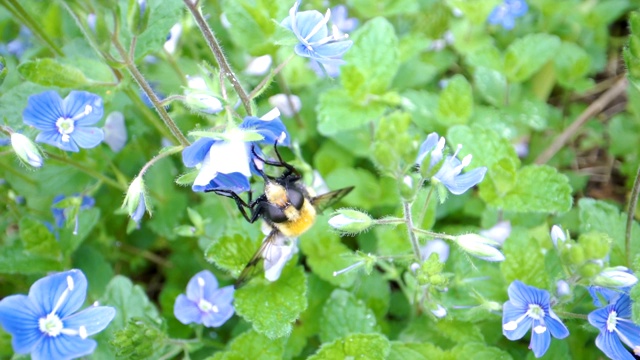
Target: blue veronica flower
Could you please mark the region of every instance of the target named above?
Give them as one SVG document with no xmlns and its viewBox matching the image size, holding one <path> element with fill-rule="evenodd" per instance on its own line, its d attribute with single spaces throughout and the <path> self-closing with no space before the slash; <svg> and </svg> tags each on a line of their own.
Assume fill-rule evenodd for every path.
<svg viewBox="0 0 640 360">
<path fill-rule="evenodd" d="M 640 355 L 640 327 L 630 320 L 632 312 L 632 301 L 628 295 L 624 294 L 617 298 L 615 302 L 602 308 L 595 310 L 588 315 L 588 320 L 590 324 L 597 328 L 600 332 L 596 339 L 596 346 L 606 355 L 611 359 L 622 360 L 633 360 L 634 358 L 623 345 L 623 343 L 630 347 L 636 355 Z"/>
<path fill-rule="evenodd" d="M 29 96 L 27 106 L 23 113 L 24 123 L 42 131 L 36 138 L 36 141 L 46 143 L 67 151 L 78 152 L 80 148 L 92 148 L 98 145 L 104 138 L 103 130 L 89 126 L 98 122 L 103 117 L 103 106 L 102 99 L 97 95 L 83 91 L 72 91 L 64 100 L 53 90 Z"/>
<path fill-rule="evenodd" d="M 520 340 L 530 329 L 532 330 L 529 348 L 533 350 L 535 357 L 541 357 L 548 349 L 550 345 L 550 337 L 552 336 L 559 339 L 563 339 L 569 335 L 569 331 L 562 322 L 552 310 L 550 304 L 550 296 L 548 292 L 525 284 L 517 280 L 508 286 L 509 301 L 505 302 L 503 309 L 503 334 L 510 340 Z"/>
<path fill-rule="evenodd" d="M 289 12 L 289 16 L 282 21 L 281 25 L 293 32 L 299 41 L 294 50 L 297 55 L 310 58 L 317 61 L 322 64 L 341 64 L 345 62 L 340 58 L 354 43 L 349 40 L 345 40 L 347 36 L 337 36 L 333 33 L 329 35 L 327 24 L 331 16 L 331 11 L 327 10 L 325 17 L 319 12 L 315 10 L 298 12 L 301 0 L 297 0 Z"/>
<path fill-rule="evenodd" d="M 247 116 L 237 128 L 227 133 L 230 138 L 223 140 L 204 137 L 199 139 L 183 150 L 183 162 L 188 168 L 201 164 L 199 172 L 192 186 L 193 191 L 200 192 L 215 190 L 229 190 L 239 193 L 250 190 L 249 178 L 252 172 L 259 174 L 255 168 L 254 156 L 251 150 L 252 143 L 267 144 L 275 144 L 288 146 L 290 142 L 288 132 L 279 117 L 279 113 L 276 109 L 261 118 Z M 244 133 L 250 131 L 262 135 L 264 139 L 257 141 L 243 141 Z"/>
<path fill-rule="evenodd" d="M 53 200 L 51 210 L 53 214 L 54 218 L 54 223 L 57 228 L 63 228 L 67 219 L 69 212 L 74 209 L 68 208 L 62 208 L 56 205 L 66 198 L 64 195 L 57 195 Z M 83 195 L 81 201 L 79 208 L 75 213 L 75 224 L 73 233 L 77 234 L 79 223 L 78 225 L 78 220 L 79 210 L 86 210 L 92 208 L 95 204 L 95 199 L 89 196 Z M 73 197 L 80 197 L 79 193 L 72 196 Z"/>
<path fill-rule="evenodd" d="M 612 289 L 604 287 L 598 286 L 589 286 L 587 289 L 589 293 L 592 298 L 594 306 L 601 307 L 611 304 L 616 302 L 620 296 L 628 296 L 632 287 L 628 287 L 617 289 Z"/>
<path fill-rule="evenodd" d="M 528 10 L 528 6 L 525 0 L 504 0 L 504 2 L 495 7 L 488 18 L 488 23 L 495 25 L 501 25 L 504 29 L 509 30 L 513 29 L 515 25 L 515 19 L 525 15 Z"/>
<path fill-rule="evenodd" d="M 28 295 L 12 295 L 4 298 L 0 303 L 0 323 L 4 329 L 12 335 L 12 345 L 15 352 L 19 354 L 30 354 L 33 360 L 54 359 L 58 360 L 71 359 L 91 354 L 97 345 L 96 341 L 87 337 L 104 330 L 113 319 L 116 312 L 115 308 L 107 306 L 92 306 L 76 313 L 86 300 L 87 282 L 85 275 L 78 269 L 68 271 L 50 275 L 35 282 L 31 287 Z"/>
<path fill-rule="evenodd" d="M 455 153 L 451 156 L 447 156 L 442 160 L 444 156 L 443 151 L 445 144 L 445 139 L 436 133 L 431 133 L 421 145 L 415 162 L 419 167 L 426 157 L 430 155 L 428 169 L 429 174 L 440 163 L 440 167 L 432 178 L 432 182 L 441 183 L 454 195 L 458 195 L 462 194 L 472 187 L 478 184 L 483 180 L 487 170 L 487 167 L 479 167 L 461 175 L 463 168 L 469 165 L 472 159 L 472 155 L 468 154 L 461 161 L 456 157 L 462 145 L 459 145 Z"/>
<path fill-rule="evenodd" d="M 109 114 L 106 119 L 105 124 L 103 129 L 105 134 L 104 138 L 104 142 L 110 147 L 113 152 L 117 153 L 121 151 L 126 144 L 128 138 L 127 129 L 126 130 L 124 115 L 118 111 L 114 111 Z"/>
<path fill-rule="evenodd" d="M 180 294 L 176 299 L 174 306 L 174 315 L 182 324 L 192 324 L 190 323 L 202 324 L 207 327 L 218 327 L 224 324 L 234 313 L 234 308 L 232 304 L 234 291 L 233 285 L 227 286 L 222 288 L 218 288 L 218 282 L 214 275 L 208 270 L 203 270 L 191 278 L 187 286 L 186 294 Z"/>
<path fill-rule="evenodd" d="M 331 16 L 332 28 L 334 35 L 338 36 L 344 33 L 352 32 L 357 28 L 359 24 L 359 20 L 356 18 L 348 18 L 348 8 L 344 5 L 337 5 L 331 9 Z M 336 30 L 339 32 L 336 34 Z"/>
</svg>

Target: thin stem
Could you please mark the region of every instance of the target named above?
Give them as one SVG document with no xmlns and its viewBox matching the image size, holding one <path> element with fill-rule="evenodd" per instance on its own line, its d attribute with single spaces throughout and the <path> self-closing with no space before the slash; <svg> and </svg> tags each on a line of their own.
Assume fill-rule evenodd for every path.
<svg viewBox="0 0 640 360">
<path fill-rule="evenodd" d="M 249 98 L 253 100 L 255 98 L 261 94 L 265 89 L 266 91 L 267 86 L 277 74 L 279 74 L 282 69 L 296 56 L 293 54 L 288 58 L 284 62 L 280 64 L 273 70 L 253 89 L 249 95 Z"/>
<path fill-rule="evenodd" d="M 204 37 L 206 42 L 214 56 L 222 73 L 226 76 L 240 98 L 247 113 L 250 117 L 252 113 L 250 98 L 242 87 L 238 79 L 232 70 L 218 42 L 199 9 L 197 3 L 191 0 L 184 0 L 184 3 L 191 13 Z"/>
<path fill-rule="evenodd" d="M 125 50 L 116 38 L 113 38 L 112 41 L 119 54 L 125 62 L 125 65 L 134 79 L 146 94 L 154 106 L 164 123 L 169 129 L 173 135 L 179 142 L 182 145 L 186 147 L 190 144 L 186 138 L 169 115 L 164 107 L 151 87 L 137 67 L 134 63 L 130 55 L 127 54 Z"/>
<path fill-rule="evenodd" d="M 374 220 L 374 224 L 379 225 L 396 224 L 405 223 L 405 219 L 389 217 L 385 218 L 383 218 Z"/>
<path fill-rule="evenodd" d="M 638 200 L 638 196 L 640 192 L 640 165 L 637 172 L 636 177 L 632 190 L 631 197 L 629 201 L 629 206 L 627 212 L 627 218 L 625 240 L 625 247 L 627 267 L 631 268 L 631 242 L 632 228 L 634 217 L 635 212 L 637 205 Z"/>
<path fill-rule="evenodd" d="M 180 101 L 184 102 L 186 99 L 187 98 L 183 95 L 170 95 L 163 99 L 158 102 L 163 106 L 165 106 L 174 101 Z"/>
<path fill-rule="evenodd" d="M 432 231 L 425 230 L 418 228 L 412 228 L 413 232 L 416 232 L 422 234 L 427 235 L 434 238 L 440 238 L 450 240 L 455 240 L 455 236 L 448 235 L 448 234 L 432 232 Z"/>
<path fill-rule="evenodd" d="M 165 151 L 160 153 L 155 156 L 143 166 L 138 175 L 138 177 L 142 177 L 151 166 L 152 166 L 158 161 L 162 159 L 170 156 L 183 150 L 185 148 L 182 146 L 176 146 L 171 148 L 170 148 Z"/>
<path fill-rule="evenodd" d="M 421 227 L 424 220 L 431 198 L 433 192 L 434 186 L 430 186 L 425 202 L 418 217 L 418 220 L 417 222 Z"/>
<path fill-rule="evenodd" d="M 117 189 L 121 191 L 127 191 L 127 186 L 116 181 L 108 177 L 103 174 L 76 162 L 67 157 L 63 157 L 53 153 L 46 153 L 46 157 L 65 164 L 70 165 L 92 177 L 103 182 L 108 185 Z"/>
<path fill-rule="evenodd" d="M 405 221 L 407 228 L 407 232 L 413 248 L 414 253 L 418 261 L 421 261 L 422 257 L 421 258 L 421 253 L 417 237 L 414 231 L 413 221 L 411 214 L 411 205 L 408 201 L 403 201 L 403 208 Z"/>
<path fill-rule="evenodd" d="M 569 318 L 587 320 L 588 318 L 588 316 L 583 314 L 579 314 L 568 312 L 554 310 L 555 313 L 560 316 L 565 318 Z"/>
<path fill-rule="evenodd" d="M 63 56 L 64 54 L 60 48 L 54 43 L 42 29 L 39 25 L 20 4 L 17 0 L 8 0 L 10 7 L 5 0 L 2 0 L 1 3 L 19 19 L 23 23 L 41 40 L 58 56 Z"/>
</svg>

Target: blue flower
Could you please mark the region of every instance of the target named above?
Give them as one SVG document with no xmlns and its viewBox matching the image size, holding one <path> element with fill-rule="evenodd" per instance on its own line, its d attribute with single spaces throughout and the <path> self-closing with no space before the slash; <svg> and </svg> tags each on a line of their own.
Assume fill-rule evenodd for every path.
<svg viewBox="0 0 640 360">
<path fill-rule="evenodd" d="M 110 113 L 107 117 L 105 121 L 104 130 L 105 135 L 104 138 L 104 142 L 110 147 L 113 152 L 117 153 L 121 151 L 126 144 L 128 138 L 127 129 L 126 129 L 124 116 L 120 111 L 115 111 Z"/>
<path fill-rule="evenodd" d="M 64 202 L 67 206 L 63 207 L 55 206 L 65 199 L 65 195 L 57 195 L 53 200 L 51 209 L 54 217 L 54 223 L 57 228 L 61 228 L 64 227 L 66 221 L 69 216 L 70 215 L 74 217 L 75 224 L 73 234 L 77 234 L 79 224 L 78 221 L 79 210 L 86 210 L 91 208 L 95 205 L 95 201 L 92 197 L 84 195 L 81 198 L 79 194 L 74 194 L 69 200 Z"/>
<path fill-rule="evenodd" d="M 193 276 L 187 286 L 186 294 L 180 294 L 176 299 L 174 306 L 174 315 L 182 324 L 192 324 L 190 323 L 202 324 L 207 327 L 218 327 L 224 324 L 234 313 L 234 308 L 232 304 L 233 299 L 234 289 L 232 285 L 221 288 L 218 288 L 218 282 L 214 275 L 208 270 L 204 270 Z"/>
<path fill-rule="evenodd" d="M 237 128 L 226 131 L 224 140 L 205 137 L 199 139 L 183 150 L 183 161 L 186 167 L 193 167 L 201 163 L 200 169 L 192 187 L 193 191 L 199 192 L 215 190 L 229 190 L 239 193 L 250 190 L 249 178 L 252 172 L 257 173 L 254 167 L 253 155 L 251 148 L 252 143 L 268 144 L 272 145 L 276 143 L 287 146 L 291 143 L 285 126 L 279 118 L 279 111 L 274 113 L 273 111 L 261 118 L 251 117 L 246 117 L 242 123 Z M 258 141 L 245 141 L 245 135 L 251 132 L 256 133 L 264 137 Z"/>
<path fill-rule="evenodd" d="M 621 360 L 633 360 L 634 358 L 625 348 L 622 343 L 624 343 L 631 348 L 636 355 L 640 355 L 640 327 L 630 320 L 632 312 L 631 308 L 632 304 L 630 297 L 627 295 L 622 295 L 617 298 L 615 302 L 602 308 L 595 310 L 588 315 L 588 320 L 590 324 L 599 329 L 600 333 L 596 339 L 596 346 L 606 355 L 612 359 Z"/>
<path fill-rule="evenodd" d="M 550 296 L 548 292 L 531 286 L 526 285 L 517 280 L 512 282 L 508 289 L 509 299 L 503 306 L 503 334 L 510 340 L 520 340 L 531 328 L 532 332 L 529 348 L 533 350 L 535 357 L 541 357 L 548 349 L 550 345 L 550 336 L 560 339 L 567 337 L 569 332 L 562 322 L 552 310 L 550 306 Z"/>
<path fill-rule="evenodd" d="M 515 19 L 525 15 L 528 10 L 528 6 L 525 0 L 504 0 L 503 3 L 495 7 L 488 18 L 488 23 L 495 25 L 500 25 L 507 30 L 511 30 L 515 25 Z"/>
<path fill-rule="evenodd" d="M 115 308 L 106 306 L 91 306 L 82 311 L 75 313 L 85 301 L 87 288 L 87 281 L 85 275 L 78 269 L 68 271 L 50 275 L 35 282 L 31 287 L 28 295 L 12 295 L 4 298 L 0 303 L 0 323 L 4 329 L 12 335 L 12 345 L 15 352 L 19 354 L 31 354 L 32 360 L 51 359 L 61 360 L 77 358 L 91 354 L 97 345 L 96 340 L 86 338 L 105 329 L 114 317 L 116 312 Z"/>
<path fill-rule="evenodd" d="M 618 300 L 619 297 L 624 295 L 628 296 L 631 288 L 629 287 L 617 289 L 612 289 L 604 287 L 598 286 L 590 286 L 587 288 L 589 293 L 592 298 L 594 306 L 601 307 L 614 303 Z"/>
<path fill-rule="evenodd" d="M 359 20 L 356 18 L 348 18 L 348 8 L 344 5 L 337 5 L 331 9 L 331 21 L 333 25 L 332 29 L 335 36 L 339 35 L 343 33 L 347 33 L 353 31 L 357 28 L 359 24 Z M 340 33 L 336 34 L 336 29 Z"/>
<path fill-rule="evenodd" d="M 297 0 L 289 12 L 289 16 L 282 21 L 281 25 L 293 32 L 299 41 L 294 50 L 297 55 L 313 59 L 324 65 L 327 64 L 340 64 L 345 62 L 340 57 L 352 46 L 353 42 L 349 40 L 345 40 L 347 36 L 337 36 L 333 33 L 329 35 L 327 24 L 331 16 L 331 11 L 327 10 L 325 17 L 317 10 L 298 12 L 301 0 Z"/>
<path fill-rule="evenodd" d="M 102 99 L 97 95 L 83 91 L 72 91 L 64 100 L 54 91 L 47 91 L 29 97 L 27 106 L 22 114 L 25 123 L 42 131 L 36 138 L 36 141 L 46 143 L 67 151 L 78 152 L 80 148 L 92 148 L 98 145 L 104 138 L 103 130 L 89 126 L 97 123 L 103 116 L 103 106 Z"/>
<path fill-rule="evenodd" d="M 472 159 L 472 155 L 470 154 L 464 157 L 462 161 L 457 158 L 457 154 L 461 148 L 459 144 L 456 151 L 452 156 L 448 156 L 443 160 L 443 151 L 445 144 L 445 139 L 436 133 L 431 133 L 421 145 L 415 162 L 419 167 L 423 163 L 429 154 L 429 163 L 426 173 L 431 173 L 439 163 L 440 167 L 432 178 L 432 182 L 443 184 L 452 194 L 459 195 L 463 193 L 483 180 L 487 170 L 487 167 L 479 167 L 461 175 L 463 168 L 469 165 Z"/>
</svg>

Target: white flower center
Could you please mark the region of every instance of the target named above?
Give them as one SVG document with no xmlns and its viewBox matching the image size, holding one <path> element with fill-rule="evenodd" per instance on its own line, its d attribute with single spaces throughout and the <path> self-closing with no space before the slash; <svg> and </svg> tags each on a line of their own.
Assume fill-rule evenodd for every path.
<svg viewBox="0 0 640 360">
<path fill-rule="evenodd" d="M 56 337 L 62 332 L 63 328 L 63 324 L 59 317 L 56 314 L 52 313 L 43 318 L 39 318 L 39 327 L 40 331 L 41 331 L 49 336 Z"/>
<path fill-rule="evenodd" d="M 529 317 L 535 320 L 540 320 L 544 318 L 545 316 L 544 310 L 538 305 L 536 304 L 531 304 L 530 303 L 528 312 L 527 312 Z"/>
<path fill-rule="evenodd" d="M 59 118 L 56 122 L 56 126 L 60 134 L 62 134 L 62 141 L 64 142 L 68 142 L 70 138 L 69 134 L 73 133 L 75 126 L 74 127 L 75 122 L 73 119 L 63 118 Z"/>
<path fill-rule="evenodd" d="M 503 329 L 508 331 L 512 331 L 516 329 L 521 321 L 528 317 L 529 317 L 535 320 L 543 320 L 545 316 L 545 312 L 539 305 L 535 304 L 529 304 L 529 308 L 526 313 L 525 313 L 517 319 L 508 322 L 503 325 Z M 542 333 L 546 331 L 546 326 L 542 325 L 537 325 L 532 329 L 538 334 Z"/>
<path fill-rule="evenodd" d="M 607 330 L 610 332 L 612 332 L 616 330 L 617 320 L 617 312 L 615 311 L 611 311 L 608 317 L 607 322 Z"/>
<path fill-rule="evenodd" d="M 220 311 L 219 310 L 217 306 L 212 304 L 206 300 L 205 299 L 201 299 L 198 304 L 199 309 L 204 312 L 212 312 L 216 313 Z"/>
</svg>

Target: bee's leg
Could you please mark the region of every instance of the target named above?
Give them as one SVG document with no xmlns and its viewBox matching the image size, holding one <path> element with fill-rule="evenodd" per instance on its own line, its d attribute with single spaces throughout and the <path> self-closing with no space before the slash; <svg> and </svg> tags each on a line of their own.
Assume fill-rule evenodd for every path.
<svg viewBox="0 0 640 360">
<path fill-rule="evenodd" d="M 234 200 L 240 212 L 247 221 L 251 223 L 255 222 L 255 219 L 253 215 L 253 206 L 248 204 L 234 192 L 230 190 L 212 189 L 210 190 L 205 190 L 205 192 L 213 192 L 219 195 L 231 198 Z M 251 217 L 246 213 L 245 207 L 251 209 Z"/>
<path fill-rule="evenodd" d="M 283 161 L 277 149 L 277 141 L 274 145 L 275 152 L 278 158 L 278 162 L 266 160 L 259 156 L 255 150 L 255 147 L 252 146 L 252 152 L 255 157 L 265 164 L 273 166 L 282 167 L 286 168 L 287 171 L 283 174 L 286 177 L 292 174 L 295 174 L 295 178 L 293 181 L 300 179 L 301 177 L 298 171 L 294 167 L 287 163 Z"/>
</svg>

